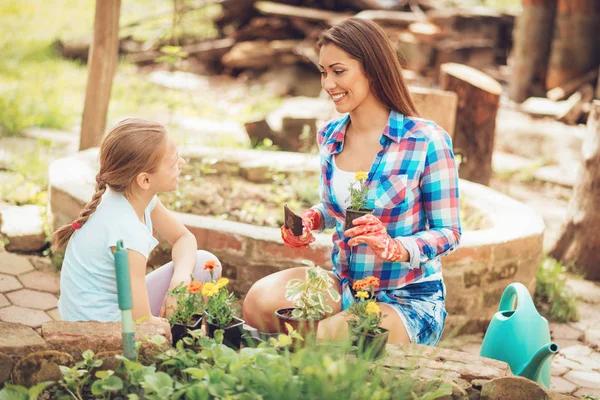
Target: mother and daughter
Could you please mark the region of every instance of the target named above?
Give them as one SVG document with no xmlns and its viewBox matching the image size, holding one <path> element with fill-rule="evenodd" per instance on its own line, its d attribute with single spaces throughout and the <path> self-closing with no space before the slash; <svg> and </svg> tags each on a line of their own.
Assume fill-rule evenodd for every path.
<svg viewBox="0 0 600 400">
<path fill-rule="evenodd" d="M 461 236 L 459 209 L 458 175 L 449 135 L 435 123 L 420 118 L 404 81 L 396 51 L 383 30 L 372 21 L 350 18 L 322 33 L 318 42 L 322 86 L 343 116 L 326 124 L 317 134 L 322 170 L 320 181 L 321 201 L 303 214 L 304 234 L 295 237 L 285 226 L 281 230 L 284 244 L 301 252 L 315 240 L 313 233 L 333 228 L 332 273 L 343 302 L 330 304 L 334 312 L 318 325 L 318 338 L 342 338 L 347 334 L 345 310 L 354 302 L 353 282 L 372 275 L 381 279 L 376 298 L 385 317 L 382 325 L 390 331 L 388 343 L 410 342 L 435 346 L 441 337 L 446 315 L 444 286 L 440 258 L 456 248 Z M 169 328 L 163 315 L 175 302 L 166 292 L 182 283 L 190 282 L 190 275 L 201 281 L 210 280 L 209 272 L 203 270 L 206 261 L 215 260 L 217 277 L 221 272 L 220 264 L 214 255 L 198 249 L 195 237 L 156 197 L 156 193 L 175 190 L 184 160 L 179 156 L 174 142 L 162 125 L 138 119 L 128 119 L 118 124 L 104 139 L 100 151 L 100 170 L 96 178 L 96 193 L 72 224 L 61 227 L 54 235 L 54 247 L 67 246 L 61 274 L 61 294 L 58 307 L 63 320 L 119 321 L 120 317 L 117 299 L 113 252 L 118 239 L 123 239 L 129 255 L 135 319 L 146 317 L 150 323 Z M 275 310 L 292 306 L 285 298 L 285 285 L 291 279 L 304 279 L 306 268 L 292 268 L 268 276 L 255 283 L 247 294 L 243 306 L 244 318 L 248 324 L 268 333 L 278 331 L 278 322 L 273 318 Z M 354 220 L 355 227 L 344 231 L 344 212 L 349 200 L 349 188 L 356 171 L 369 171 L 367 180 L 375 201 L 372 213 Z M 146 275 L 146 259 L 157 243 L 152 229 L 171 244 L 173 261 Z"/>
</svg>

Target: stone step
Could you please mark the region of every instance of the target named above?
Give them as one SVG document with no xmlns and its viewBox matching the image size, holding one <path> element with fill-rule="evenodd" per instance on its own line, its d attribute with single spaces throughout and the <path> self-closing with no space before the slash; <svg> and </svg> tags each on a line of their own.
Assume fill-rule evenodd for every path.
<svg viewBox="0 0 600 400">
<path fill-rule="evenodd" d="M 43 216 L 43 208 L 36 205 L 25 205 L 23 206 L 15 206 L 9 207 L 1 211 L 1 220 L 0 233 L 10 241 L 5 248 L 10 251 L 23 252 L 39 251 L 46 246 L 46 237 L 43 226 L 44 225 Z"/>
</svg>

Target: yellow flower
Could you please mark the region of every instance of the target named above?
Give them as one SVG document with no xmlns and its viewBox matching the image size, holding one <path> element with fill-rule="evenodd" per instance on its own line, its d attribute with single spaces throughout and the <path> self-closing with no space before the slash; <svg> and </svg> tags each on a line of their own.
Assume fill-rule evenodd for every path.
<svg viewBox="0 0 600 400">
<path fill-rule="evenodd" d="M 365 299 L 369 298 L 369 293 L 365 291 L 358 291 L 355 295 L 355 297 L 361 299 L 365 300 Z"/>
<path fill-rule="evenodd" d="M 218 293 L 219 289 L 215 284 L 211 282 L 206 282 L 208 283 L 205 283 L 202 289 L 202 294 L 205 296 L 210 297 Z"/>
<path fill-rule="evenodd" d="M 367 314 L 375 314 L 380 312 L 380 307 L 374 302 L 369 302 L 366 306 L 365 310 Z"/>
<path fill-rule="evenodd" d="M 358 181 L 366 181 L 367 177 L 368 179 L 368 175 L 366 172 L 358 170 L 355 174 L 355 180 Z"/>
<path fill-rule="evenodd" d="M 229 279 L 227 278 L 221 278 L 217 281 L 216 286 L 219 290 L 220 289 L 224 287 L 229 283 Z"/>
</svg>

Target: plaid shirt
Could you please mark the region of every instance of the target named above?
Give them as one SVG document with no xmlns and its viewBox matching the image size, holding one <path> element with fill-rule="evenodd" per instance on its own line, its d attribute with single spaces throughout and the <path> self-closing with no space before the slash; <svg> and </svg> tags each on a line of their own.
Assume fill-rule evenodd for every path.
<svg viewBox="0 0 600 400">
<path fill-rule="evenodd" d="M 380 290 L 396 289 L 418 281 L 441 271 L 440 257 L 449 253 L 458 245 L 461 234 L 459 207 L 458 175 L 449 135 L 440 127 L 433 122 L 414 117 L 406 117 L 392 110 L 387 125 L 380 139 L 382 150 L 377 155 L 368 175 L 369 200 L 373 208 L 373 214 L 382 221 L 391 237 L 400 240 L 411 256 L 408 262 L 387 262 L 375 255 L 366 244 L 350 247 L 343 233 L 345 211 L 337 200 L 331 186 L 331 180 L 334 169 L 332 157 L 342 151 L 346 129 L 350 120 L 349 114 L 327 123 L 317 134 L 322 170 L 320 182 L 321 202 L 313 207 L 323 214 L 325 228 L 334 228 L 332 258 L 335 273 L 344 281 L 351 284 L 355 281 L 371 275 L 380 278 Z"/>
</svg>

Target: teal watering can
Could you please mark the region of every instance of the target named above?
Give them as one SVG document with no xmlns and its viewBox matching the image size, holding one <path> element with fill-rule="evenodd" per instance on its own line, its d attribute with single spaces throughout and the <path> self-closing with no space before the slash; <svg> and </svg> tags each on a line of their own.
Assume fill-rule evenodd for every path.
<svg viewBox="0 0 600 400">
<path fill-rule="evenodd" d="M 551 341 L 548 321 L 539 314 L 526 287 L 519 282 L 508 285 L 501 298 L 498 311 L 493 317 L 484 337 L 480 353 L 481 356 L 503 361 L 508 363 L 513 374 L 530 379 L 549 389 L 551 374 L 551 356 L 558 351 L 558 345 Z M 517 303 L 516 309 L 514 305 L 516 299 Z"/>
</svg>

